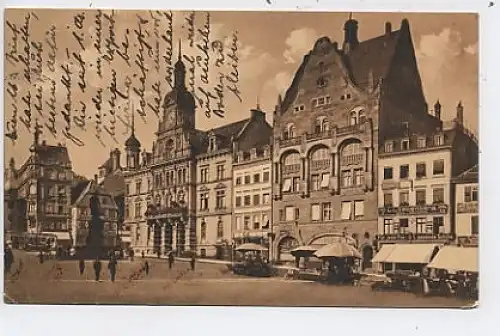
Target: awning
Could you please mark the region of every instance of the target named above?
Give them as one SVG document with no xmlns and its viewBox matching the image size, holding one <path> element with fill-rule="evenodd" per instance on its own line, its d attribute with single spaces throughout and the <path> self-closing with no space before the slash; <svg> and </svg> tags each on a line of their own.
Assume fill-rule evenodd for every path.
<svg viewBox="0 0 500 336">
<path fill-rule="evenodd" d="M 432 261 L 432 262 L 427 265 L 427 267 L 432 268 L 443 269 L 451 271 L 460 271 L 477 272 L 479 271 L 478 262 L 478 247 L 466 247 L 448 246 L 444 246 L 438 253 Z"/>
<path fill-rule="evenodd" d="M 392 252 L 394 250 L 395 246 L 394 244 L 384 244 L 381 249 L 374 257 L 372 260 L 373 263 L 376 263 L 385 262 L 385 261 L 389 256 Z"/>
<path fill-rule="evenodd" d="M 384 252 L 383 249 L 378 253 L 385 253 L 379 257 L 376 255 L 372 262 L 400 263 L 406 263 L 427 264 L 431 259 L 433 255 L 434 249 L 439 245 L 435 244 L 393 244 L 392 250 Z"/>
<path fill-rule="evenodd" d="M 46 234 L 55 236 L 58 241 L 69 240 L 71 240 L 69 232 L 43 232 L 43 234 Z"/>
</svg>

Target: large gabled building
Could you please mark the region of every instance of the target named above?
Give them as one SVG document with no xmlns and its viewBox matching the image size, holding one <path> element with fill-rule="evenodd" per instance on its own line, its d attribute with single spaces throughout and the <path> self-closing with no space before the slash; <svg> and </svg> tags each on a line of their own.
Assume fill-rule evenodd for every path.
<svg viewBox="0 0 500 336">
<path fill-rule="evenodd" d="M 387 138 L 403 135 L 408 127 L 418 133 L 435 129 L 441 125 L 441 121 L 428 113 L 428 107 L 424 97 L 408 20 L 403 20 L 398 30 L 393 30 L 390 22 L 381 27 L 381 35 L 365 41 L 358 41 L 358 22 L 350 17 L 344 24 L 344 40 L 341 46 L 327 37 L 318 38 L 311 51 L 304 58 L 283 98 L 279 97 L 274 119 L 273 170 L 273 247 L 275 259 L 284 259 L 289 256 L 289 250 L 299 244 L 324 244 L 348 235 L 360 249 L 367 265 L 373 254 L 373 240 L 377 231 L 377 169 L 378 147 Z"/>
</svg>

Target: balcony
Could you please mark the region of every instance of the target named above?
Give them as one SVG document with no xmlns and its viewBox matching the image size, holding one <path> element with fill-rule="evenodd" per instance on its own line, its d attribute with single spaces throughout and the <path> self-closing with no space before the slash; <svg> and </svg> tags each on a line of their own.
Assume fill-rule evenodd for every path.
<svg viewBox="0 0 500 336">
<path fill-rule="evenodd" d="M 286 139 L 280 139 L 279 142 L 280 147 L 285 147 L 296 146 L 301 144 L 302 138 L 303 137 L 299 136 L 297 137 Z"/>
<path fill-rule="evenodd" d="M 426 242 L 431 243 L 446 243 L 452 241 L 456 237 L 451 233 L 395 233 L 391 234 L 380 234 L 375 237 L 381 243 L 395 243 L 399 242 L 410 243 L 422 243 Z"/>
<path fill-rule="evenodd" d="M 388 206 L 378 208 L 379 216 L 388 216 L 401 215 L 405 216 L 412 215 L 441 214 L 448 214 L 448 205 L 444 204 L 434 204 L 430 205 L 403 206 L 398 207 Z"/>
<path fill-rule="evenodd" d="M 320 132 L 314 133 L 307 133 L 306 136 L 306 140 L 311 141 L 325 139 L 331 138 L 333 132 L 329 130 L 327 131 Z"/>
<path fill-rule="evenodd" d="M 457 206 L 457 213 L 465 214 L 468 213 L 478 213 L 478 202 L 469 202 L 465 203 L 458 203 Z"/>
<path fill-rule="evenodd" d="M 467 247 L 478 247 L 479 242 L 479 238 L 478 235 L 473 235 L 469 236 L 458 236 L 457 240 L 458 244 L 459 245 Z"/>
<path fill-rule="evenodd" d="M 358 153 L 360 154 L 355 154 L 343 156 L 340 157 L 340 165 L 345 166 L 353 165 L 357 165 L 362 164 L 364 159 L 364 154 L 362 153 Z"/>
</svg>

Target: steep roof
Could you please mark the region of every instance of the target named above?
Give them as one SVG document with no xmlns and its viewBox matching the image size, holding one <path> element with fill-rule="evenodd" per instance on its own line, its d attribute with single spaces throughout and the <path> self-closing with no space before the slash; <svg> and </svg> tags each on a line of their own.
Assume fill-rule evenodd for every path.
<svg viewBox="0 0 500 336">
<path fill-rule="evenodd" d="M 366 89 L 372 79 L 375 83 L 387 76 L 400 37 L 404 29 L 409 31 L 408 21 L 404 19 L 400 30 L 392 31 L 380 36 L 360 42 L 353 48 L 348 53 L 344 53 L 341 49 L 337 49 L 337 43 L 332 43 L 328 38 L 324 37 L 320 38 L 316 44 L 327 41 L 342 61 L 343 66 L 348 70 L 350 79 L 361 89 Z M 311 50 L 304 58 L 293 78 L 292 83 L 287 90 L 281 107 L 281 111 L 286 111 L 296 98 L 298 91 L 298 86 L 304 74 L 305 69 L 314 50 Z M 336 58 L 335 54 L 331 56 Z"/>
<path fill-rule="evenodd" d="M 453 179 L 455 183 L 478 183 L 478 177 L 479 173 L 478 164 L 476 164 L 476 165 L 466 170 Z"/>
<path fill-rule="evenodd" d="M 119 196 L 124 194 L 125 190 L 125 180 L 122 172 L 121 171 L 117 171 L 113 173 L 106 176 L 100 184 L 101 187 L 108 193 L 112 196 L 114 197 Z"/>
<path fill-rule="evenodd" d="M 72 184 L 71 191 L 71 204 L 75 203 L 76 199 L 77 200 L 87 187 L 90 182 L 91 181 L 85 180 L 80 180 Z"/>
<path fill-rule="evenodd" d="M 48 164 L 53 164 L 66 165 L 71 163 L 68 151 L 66 147 L 61 145 L 62 146 L 55 146 L 43 144 L 36 147 L 36 152 L 41 163 Z"/>
<path fill-rule="evenodd" d="M 231 149 L 231 138 L 237 136 L 247 124 L 251 118 L 247 118 L 239 121 L 224 125 L 220 127 L 205 131 L 195 130 L 194 137 L 194 143 L 196 147 L 198 154 L 206 153 L 208 148 L 208 139 L 210 134 L 212 133 L 216 136 L 218 143 L 217 145 L 219 150 L 222 149 Z"/>
</svg>

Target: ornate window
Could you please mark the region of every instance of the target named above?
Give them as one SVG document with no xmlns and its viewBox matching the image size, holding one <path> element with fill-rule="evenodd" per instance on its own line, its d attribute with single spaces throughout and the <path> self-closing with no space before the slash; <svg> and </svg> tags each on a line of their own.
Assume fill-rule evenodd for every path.
<svg viewBox="0 0 500 336">
<path fill-rule="evenodd" d="M 356 187 L 360 187 L 364 184 L 365 180 L 364 173 L 364 167 L 365 155 L 362 147 L 360 141 L 354 141 L 349 143 L 342 147 L 341 152 L 340 160 L 341 170 L 341 186 L 345 188 Z"/>
<path fill-rule="evenodd" d="M 366 121 L 366 117 L 364 108 L 360 107 L 358 107 L 354 109 L 349 113 L 349 125 L 354 126 L 352 125 L 360 124 L 364 123 Z"/>
<path fill-rule="evenodd" d="M 217 223 L 217 238 L 222 238 L 224 235 L 224 227 L 223 222 L 220 218 Z"/>
<path fill-rule="evenodd" d="M 201 241 L 205 241 L 206 240 L 207 230 L 207 225 L 205 221 L 204 220 L 201 222 L 200 231 L 200 235 Z"/>
</svg>

